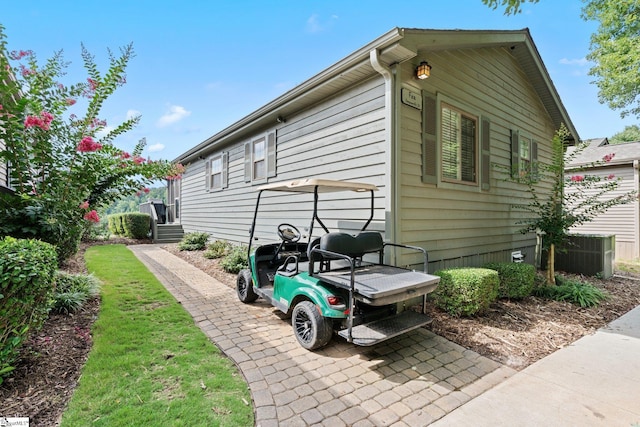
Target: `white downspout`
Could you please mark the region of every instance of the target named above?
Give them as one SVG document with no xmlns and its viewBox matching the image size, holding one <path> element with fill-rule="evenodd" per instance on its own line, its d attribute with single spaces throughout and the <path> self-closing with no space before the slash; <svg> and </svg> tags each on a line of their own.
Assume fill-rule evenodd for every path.
<svg viewBox="0 0 640 427">
<path fill-rule="evenodd" d="M 640 199 L 634 203 L 635 207 L 634 212 L 634 219 L 635 229 L 634 233 L 635 245 L 635 258 L 640 257 Z M 634 187 L 636 193 L 640 198 L 640 163 L 637 159 L 633 161 Z"/>
<path fill-rule="evenodd" d="M 387 194 L 385 198 L 385 236 L 387 241 L 395 242 L 399 239 L 398 202 L 398 190 L 397 186 L 399 181 L 396 175 L 397 170 L 396 163 L 398 158 L 395 125 L 396 122 L 394 113 L 395 109 L 395 67 L 390 67 L 379 61 L 379 53 L 377 49 L 370 50 L 370 62 L 375 71 L 379 73 L 383 76 L 385 83 L 385 113 L 384 122 L 387 146 L 385 151 L 386 155 L 385 164 L 385 171 Z M 390 254 L 391 258 L 390 262 L 395 264 L 396 260 L 396 255 L 395 250 Z"/>
</svg>

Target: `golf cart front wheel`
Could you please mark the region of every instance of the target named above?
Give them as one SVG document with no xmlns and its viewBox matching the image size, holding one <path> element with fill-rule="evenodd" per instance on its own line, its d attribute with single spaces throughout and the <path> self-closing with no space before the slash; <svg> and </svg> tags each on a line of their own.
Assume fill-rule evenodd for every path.
<svg viewBox="0 0 640 427">
<path fill-rule="evenodd" d="M 330 341 L 333 331 L 331 320 L 324 317 L 313 303 L 309 301 L 302 301 L 295 306 L 292 313 L 292 323 L 293 331 L 297 339 L 301 346 L 309 350 L 314 350 L 324 346 Z"/>
<path fill-rule="evenodd" d="M 251 303 L 255 301 L 258 297 L 253 288 L 253 282 L 251 273 L 249 269 L 244 269 L 239 272 L 237 278 L 236 289 L 239 300 L 244 303 Z"/>
</svg>

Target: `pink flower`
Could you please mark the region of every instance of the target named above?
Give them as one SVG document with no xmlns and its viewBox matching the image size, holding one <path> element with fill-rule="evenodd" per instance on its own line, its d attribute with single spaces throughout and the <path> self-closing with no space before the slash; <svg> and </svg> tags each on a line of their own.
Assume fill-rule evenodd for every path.
<svg viewBox="0 0 640 427">
<path fill-rule="evenodd" d="M 40 117 L 36 116 L 28 116 L 25 120 L 24 124 L 26 128 L 34 127 L 38 127 L 46 131 L 50 129 L 50 124 L 54 118 L 52 114 L 48 112 L 44 111 L 40 113 Z"/>
<path fill-rule="evenodd" d="M 616 153 L 611 153 L 609 154 L 608 154 L 603 157 L 603 161 L 608 163 L 609 162 L 614 158 L 615 154 Z"/>
<path fill-rule="evenodd" d="M 150 189 L 146 187 L 141 190 L 146 194 L 148 194 L 150 191 Z"/>
<path fill-rule="evenodd" d="M 96 210 L 91 210 L 91 211 L 87 213 L 84 215 L 84 219 L 89 221 L 92 222 L 96 223 L 100 222 L 100 220 Z"/>
<path fill-rule="evenodd" d="M 92 137 L 88 136 L 84 136 L 81 141 L 77 147 L 78 152 L 93 152 L 101 149 L 102 145 L 93 141 Z"/>
<path fill-rule="evenodd" d="M 97 88 L 99 84 L 97 81 L 90 78 L 87 78 L 87 81 L 89 85 L 89 90 L 92 92 L 94 92 Z"/>
<path fill-rule="evenodd" d="M 76 102 L 76 100 L 72 98 L 67 98 L 65 101 L 67 105 L 71 106 L 75 104 Z"/>
<path fill-rule="evenodd" d="M 80 203 L 79 208 L 82 209 L 88 209 L 89 207 L 89 202 L 87 201 L 83 201 L 85 202 Z"/>
<path fill-rule="evenodd" d="M 610 180 L 614 179 L 615 178 L 615 174 L 611 174 L 609 175 L 608 175 L 607 179 Z"/>
<path fill-rule="evenodd" d="M 139 156 L 135 156 L 133 159 L 134 163 L 138 164 L 142 164 L 146 161 L 145 160 L 143 157 Z"/>
<path fill-rule="evenodd" d="M 579 175 L 575 175 L 571 177 L 571 181 L 574 182 L 580 182 L 584 181 L 584 176 Z"/>
<path fill-rule="evenodd" d="M 15 51 L 11 51 L 9 57 L 13 60 L 19 60 L 23 58 L 24 57 L 32 55 L 33 52 L 30 50 L 26 51 L 22 50 L 18 51 L 13 50 Z"/>
<path fill-rule="evenodd" d="M 28 68 L 23 65 L 20 66 L 20 71 L 23 77 L 26 77 L 30 75 L 35 75 L 36 73 L 35 71 Z"/>
<path fill-rule="evenodd" d="M 120 154 L 120 158 L 124 160 L 124 159 L 128 159 L 132 157 L 131 156 L 128 152 L 123 152 Z"/>
</svg>

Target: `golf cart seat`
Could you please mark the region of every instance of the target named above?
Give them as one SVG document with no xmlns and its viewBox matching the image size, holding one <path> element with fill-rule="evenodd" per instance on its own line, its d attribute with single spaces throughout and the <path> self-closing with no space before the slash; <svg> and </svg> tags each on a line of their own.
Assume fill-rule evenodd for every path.
<svg viewBox="0 0 640 427">
<path fill-rule="evenodd" d="M 381 254 L 383 250 L 384 244 L 381 233 L 372 231 L 364 231 L 355 236 L 346 233 L 334 232 L 325 234 L 320 240 L 320 249 L 326 251 L 344 255 L 354 259 L 361 260 L 364 255 L 370 253 L 377 253 Z M 326 254 L 325 257 L 331 257 Z M 380 263 L 382 258 L 380 255 Z"/>
</svg>

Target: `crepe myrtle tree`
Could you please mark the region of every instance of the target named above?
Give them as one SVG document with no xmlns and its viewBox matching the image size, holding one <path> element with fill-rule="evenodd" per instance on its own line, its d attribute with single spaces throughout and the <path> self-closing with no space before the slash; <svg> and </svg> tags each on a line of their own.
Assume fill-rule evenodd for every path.
<svg viewBox="0 0 640 427">
<path fill-rule="evenodd" d="M 556 133 L 552 141 L 552 157 L 550 163 L 538 162 L 525 171 L 510 174 L 511 180 L 527 185 L 530 198 L 527 203 L 517 204 L 512 207 L 531 213 L 531 217 L 516 223 L 525 226 L 519 231 L 523 233 L 536 232 L 543 234 L 543 250 L 548 251 L 547 264 L 547 282 L 555 285 L 555 252 L 564 249 L 570 227 L 587 223 L 613 206 L 630 203 L 637 200 L 638 195 L 634 192 L 615 194 L 621 179 L 615 175 L 601 176 L 583 173 L 589 168 L 610 162 L 615 156 L 614 152 L 606 155 L 600 160 L 565 174 L 565 166 L 589 145 L 582 143 L 567 155 L 566 142 L 569 133 L 564 124 Z M 538 185 L 542 182 L 551 183 L 551 187 Z"/>
<path fill-rule="evenodd" d="M 56 245 L 60 262 L 77 252 L 80 239 L 86 225 L 100 221 L 96 209 L 109 204 L 123 195 L 134 193 L 154 181 L 160 179 L 178 179 L 184 168 L 180 165 L 174 165 L 166 161 L 153 161 L 142 157 L 145 141 L 139 142 L 131 153 L 127 152 L 115 146 L 115 140 L 138 124 L 140 117 L 134 117 L 114 126 L 107 127 L 107 122 L 100 118 L 101 109 L 107 98 L 126 82 L 125 70 L 133 55 L 132 45 L 124 46 L 117 57 L 109 50 L 109 70 L 104 74 L 100 73 L 92 55 L 82 45 L 82 58 L 88 75 L 85 81 L 69 85 L 61 84 L 67 65 L 59 51 L 41 67 L 32 51 L 7 51 L 4 30 L 0 25 L 0 105 L 0 161 L 9 168 L 12 193 L 0 195 L 0 235 L 11 235 L 15 237 L 34 237 Z M 86 110 L 81 112 L 80 104 L 86 106 Z"/>
</svg>

